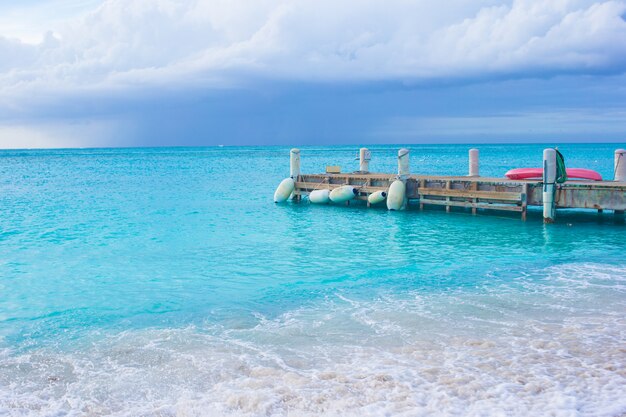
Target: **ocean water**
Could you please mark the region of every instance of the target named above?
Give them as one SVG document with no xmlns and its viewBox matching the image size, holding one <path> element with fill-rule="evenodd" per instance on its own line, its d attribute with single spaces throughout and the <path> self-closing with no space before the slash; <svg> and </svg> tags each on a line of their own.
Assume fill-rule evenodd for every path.
<svg viewBox="0 0 626 417">
<path fill-rule="evenodd" d="M 543 225 L 539 211 L 532 211 L 526 223 L 509 214 L 446 213 L 437 209 L 394 212 L 361 206 L 314 206 L 307 203 L 276 205 L 271 201 L 276 185 L 289 174 L 289 149 L 281 147 L 191 148 L 0 151 L 0 416 L 481 416 L 620 416 L 626 413 L 626 228 L 610 214 L 559 212 L 556 225 Z M 412 172 L 434 174 L 466 174 L 468 145 L 424 146 L 410 146 Z M 509 168 L 541 165 L 542 145 L 481 145 L 481 175 L 502 176 Z M 613 150 L 624 145 L 561 145 L 568 165 L 595 169 L 611 180 Z M 321 172 L 326 164 L 340 164 L 346 172 L 357 168 L 356 147 L 302 147 L 302 172 Z M 372 171 L 394 172 L 398 146 L 372 146 Z"/>
</svg>

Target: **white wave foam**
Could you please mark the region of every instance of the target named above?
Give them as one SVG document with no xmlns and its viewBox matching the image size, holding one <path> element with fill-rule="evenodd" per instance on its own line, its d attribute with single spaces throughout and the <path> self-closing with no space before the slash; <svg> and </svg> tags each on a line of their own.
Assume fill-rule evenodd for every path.
<svg viewBox="0 0 626 417">
<path fill-rule="evenodd" d="M 90 347 L 66 350 L 40 349 L 26 353 L 0 352 L 0 414 L 58 416 L 106 415 L 117 416 L 396 416 L 618 416 L 626 413 L 626 324 L 623 319 L 624 301 L 621 291 L 625 268 L 571 265 L 534 272 L 541 275 L 498 287 L 500 291 L 417 294 L 402 298 L 390 295 L 371 301 L 355 300 L 345 295 L 316 307 L 302 308 L 273 319 L 257 314 L 257 326 L 245 328 L 197 327 L 129 331 L 94 339 Z M 609 298 L 591 299 L 588 292 Z"/>
</svg>

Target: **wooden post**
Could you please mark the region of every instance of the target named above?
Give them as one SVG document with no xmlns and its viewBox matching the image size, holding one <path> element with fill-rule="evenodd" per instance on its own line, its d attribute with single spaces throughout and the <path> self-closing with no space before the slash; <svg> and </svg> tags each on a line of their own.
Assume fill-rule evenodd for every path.
<svg viewBox="0 0 626 417">
<path fill-rule="evenodd" d="M 450 204 L 449 206 L 450 199 L 449 195 L 447 198 L 446 196 L 446 212 L 449 213 L 451 209 Z M 446 181 L 446 190 L 450 190 L 450 181 Z"/>
<path fill-rule="evenodd" d="M 527 217 L 527 202 L 528 184 L 524 183 L 522 187 L 521 200 L 522 209 L 521 216 L 522 221 L 526 221 Z"/>
<path fill-rule="evenodd" d="M 300 150 L 296 148 L 292 148 L 290 152 L 290 177 L 294 179 L 294 181 L 297 181 L 298 177 L 299 175 L 300 177 Z"/>
<path fill-rule="evenodd" d="M 616 149 L 614 156 L 614 181 L 626 182 L 626 149 Z M 614 215 L 619 218 L 624 218 L 624 210 L 614 210 Z"/>
<path fill-rule="evenodd" d="M 397 179 L 393 180 L 389 186 L 386 202 L 388 210 L 403 210 L 406 208 L 408 199 L 406 193 L 406 181 L 409 175 L 409 150 L 404 148 L 403 148 L 398 151 L 398 172 Z"/>
<path fill-rule="evenodd" d="M 290 177 L 294 182 L 298 181 L 300 174 L 300 149 L 294 148 L 290 150 Z M 292 201 L 296 202 L 300 202 L 302 197 L 301 195 L 301 191 L 296 187 L 289 197 Z"/>
<path fill-rule="evenodd" d="M 556 149 L 549 148 L 544 150 L 543 155 L 543 213 L 544 223 L 553 223 L 556 215 L 556 204 L 555 200 L 556 188 L 557 162 L 556 164 Z"/>
<path fill-rule="evenodd" d="M 626 149 L 616 149 L 614 155 L 614 181 L 626 182 Z"/>
<path fill-rule="evenodd" d="M 405 181 L 409 174 L 410 174 L 409 169 L 409 149 L 403 148 L 398 151 L 398 175 L 401 180 Z"/>
<path fill-rule="evenodd" d="M 371 159 L 371 152 L 366 148 L 361 148 L 359 154 L 360 163 L 359 167 L 359 171 L 365 173 L 369 172 L 369 162 Z"/>
<path fill-rule="evenodd" d="M 469 152 L 469 176 L 479 176 L 479 150 L 477 149 L 470 149 Z"/>
<path fill-rule="evenodd" d="M 423 189 L 424 189 L 426 185 L 426 181 L 424 179 L 420 179 L 419 181 L 418 190 L 418 195 L 420 200 L 419 209 L 422 210 L 424 209 L 424 205 L 422 202 L 422 194 L 420 188 Z"/>
<path fill-rule="evenodd" d="M 477 182 L 473 181 L 470 188 L 472 190 L 477 191 L 478 187 L 478 186 Z M 473 206 L 471 210 L 473 216 L 477 214 L 477 210 L 476 206 Z M 478 201 L 478 199 L 477 198 L 473 198 L 472 200 L 471 198 L 472 203 L 476 204 Z"/>
</svg>

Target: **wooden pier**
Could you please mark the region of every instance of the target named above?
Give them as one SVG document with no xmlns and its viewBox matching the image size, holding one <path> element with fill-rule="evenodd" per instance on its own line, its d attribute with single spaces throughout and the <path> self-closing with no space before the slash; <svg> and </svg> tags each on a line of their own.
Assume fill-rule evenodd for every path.
<svg viewBox="0 0 626 417">
<path fill-rule="evenodd" d="M 522 220 L 526 220 L 527 206 L 542 206 L 543 183 L 539 181 L 498 178 L 451 176 L 432 176 L 410 175 L 406 180 L 407 200 L 411 203 L 418 204 L 420 209 L 430 205 L 445 206 L 448 212 L 452 206 L 471 209 L 474 214 L 480 209 L 520 212 Z M 556 197 L 556 208 L 611 210 L 621 213 L 626 209 L 626 182 L 617 183 L 608 181 L 596 182 L 569 181 L 557 186 Z M 316 189 L 333 189 L 343 185 L 353 185 L 359 192 L 355 199 L 366 201 L 370 194 L 380 190 L 385 191 L 396 178 L 394 174 L 376 174 L 347 173 L 345 174 L 303 174 L 298 177 L 295 186 L 294 196 L 296 200 Z"/>
<path fill-rule="evenodd" d="M 367 170 L 369 159 L 364 160 L 364 153 L 362 148 L 360 171 L 352 173 L 335 173 L 303 174 L 299 172 L 299 151 L 292 153 L 291 167 L 294 184 L 293 197 L 296 202 L 315 190 L 331 190 L 344 186 L 354 186 L 354 199 L 366 201 L 373 192 L 389 190 L 392 183 L 400 179 L 405 185 L 405 200 L 407 204 L 416 205 L 421 209 L 430 206 L 444 206 L 448 212 L 453 207 L 469 209 L 475 214 L 480 210 L 493 210 L 518 212 L 524 221 L 527 216 L 528 206 L 543 206 L 545 222 L 553 222 L 557 209 L 593 209 L 600 212 L 609 210 L 618 215 L 623 215 L 626 208 L 626 169 L 619 164 L 626 166 L 626 160 L 622 162 L 621 157 L 626 154 L 624 150 L 616 151 L 616 181 L 569 181 L 559 184 L 553 182 L 549 184 L 545 180 L 516 180 L 478 176 L 478 154 L 475 149 L 470 152 L 470 172 L 473 176 L 437 176 L 408 174 L 408 151 L 398 157 L 398 174 L 390 174 L 362 172 Z M 550 156 L 550 152 L 544 152 L 544 159 Z M 369 151 L 365 150 L 365 157 L 369 157 Z M 406 155 L 406 160 L 401 162 L 401 157 Z"/>
</svg>

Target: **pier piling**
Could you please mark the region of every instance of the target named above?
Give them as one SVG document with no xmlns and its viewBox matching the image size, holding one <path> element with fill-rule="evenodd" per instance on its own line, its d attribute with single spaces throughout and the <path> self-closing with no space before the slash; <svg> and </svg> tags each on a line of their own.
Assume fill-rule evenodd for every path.
<svg viewBox="0 0 626 417">
<path fill-rule="evenodd" d="M 359 154 L 360 163 L 359 168 L 359 172 L 364 173 L 368 173 L 369 171 L 369 162 L 371 159 L 371 152 L 366 148 L 361 148 Z"/>
<path fill-rule="evenodd" d="M 300 150 L 296 148 L 292 148 L 290 152 L 290 177 L 297 181 L 297 178 L 300 174 Z"/>
<path fill-rule="evenodd" d="M 405 210 L 408 200 L 406 196 L 406 180 L 410 174 L 409 169 L 409 149 L 403 148 L 398 151 L 398 172 L 397 179 L 390 184 L 387 197 L 387 206 L 388 210 Z"/>
<path fill-rule="evenodd" d="M 626 182 L 626 149 L 616 149 L 614 155 L 614 181 L 622 182 Z"/>
<path fill-rule="evenodd" d="M 409 149 L 403 148 L 398 151 L 398 175 L 400 179 L 405 180 L 408 176 L 410 174 L 409 169 Z"/>
<path fill-rule="evenodd" d="M 298 177 L 300 176 L 300 150 L 296 148 L 290 149 L 290 176 L 294 181 L 298 181 Z M 301 195 L 294 193 L 292 197 L 295 202 L 301 202 Z"/>
<path fill-rule="evenodd" d="M 479 150 L 477 149 L 470 149 L 469 152 L 469 176 L 474 177 L 475 177 L 479 176 Z"/>
<path fill-rule="evenodd" d="M 543 213 L 544 223 L 553 223 L 555 218 L 556 212 L 555 200 L 557 168 L 556 157 L 556 150 L 550 148 L 544 150 L 543 155 Z"/>
<path fill-rule="evenodd" d="M 614 156 L 614 181 L 622 182 L 626 182 L 626 149 L 616 149 Z M 614 215 L 621 219 L 624 217 L 624 210 L 615 210 Z"/>
</svg>

